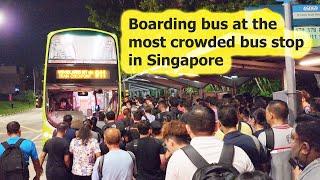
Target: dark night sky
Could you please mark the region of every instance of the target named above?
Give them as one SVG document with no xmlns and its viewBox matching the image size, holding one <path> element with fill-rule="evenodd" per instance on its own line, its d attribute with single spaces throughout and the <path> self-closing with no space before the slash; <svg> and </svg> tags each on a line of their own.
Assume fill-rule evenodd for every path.
<svg viewBox="0 0 320 180">
<path fill-rule="evenodd" d="M 10 4 L 2 2 L 5 0 L 0 0 L 0 12 L 4 13 L 6 18 L 4 23 L 0 27 L 0 64 L 13 64 L 26 66 L 30 69 L 34 66 L 41 67 L 44 62 L 46 38 L 48 33 L 55 30 L 72 27 L 89 27 L 88 18 L 89 14 L 85 8 L 85 6 L 89 0 L 12 0 Z"/>
</svg>

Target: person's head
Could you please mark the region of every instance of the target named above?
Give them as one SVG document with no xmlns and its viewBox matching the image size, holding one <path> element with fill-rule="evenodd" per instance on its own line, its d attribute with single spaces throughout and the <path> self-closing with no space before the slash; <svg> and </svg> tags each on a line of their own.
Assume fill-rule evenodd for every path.
<svg viewBox="0 0 320 180">
<path fill-rule="evenodd" d="M 299 167 L 303 169 L 305 167 L 309 164 L 314 160 L 318 158 L 320 158 L 320 140 L 319 142 L 320 136 L 320 119 L 310 120 L 304 120 L 299 122 L 295 128 L 295 129 L 292 134 L 292 156 L 298 163 Z"/>
<path fill-rule="evenodd" d="M 106 117 L 108 121 L 112 121 L 115 120 L 115 113 L 112 111 L 110 111 L 106 113 Z"/>
<path fill-rule="evenodd" d="M 162 123 L 158 121 L 154 121 L 150 123 L 150 124 L 152 130 L 152 134 L 155 136 L 159 136 L 161 133 Z"/>
<path fill-rule="evenodd" d="M 145 121 L 140 121 L 137 125 L 138 130 L 140 135 L 150 135 L 151 133 L 151 129 L 149 121 L 143 120 Z"/>
<path fill-rule="evenodd" d="M 151 97 L 146 97 L 145 101 L 144 102 L 146 105 L 153 106 L 153 102 Z"/>
<path fill-rule="evenodd" d="M 169 103 L 171 107 L 177 107 L 179 104 L 179 99 L 176 97 L 172 97 L 169 99 Z"/>
<path fill-rule="evenodd" d="M 111 146 L 115 146 L 119 147 L 119 145 L 121 138 L 121 133 L 119 129 L 115 128 L 109 128 L 105 130 L 104 135 L 104 142 L 108 147 Z"/>
<path fill-rule="evenodd" d="M 250 112 L 249 112 L 248 108 L 241 106 L 243 107 L 239 107 L 238 112 L 238 119 L 244 121 L 248 121 L 249 119 Z"/>
<path fill-rule="evenodd" d="M 191 107 L 191 102 L 183 98 L 184 99 L 180 99 L 179 103 L 178 108 L 179 111 L 184 113 L 190 111 Z"/>
<path fill-rule="evenodd" d="M 215 106 L 217 105 L 217 101 L 215 97 L 208 97 L 206 100 L 208 104 L 210 107 Z"/>
<path fill-rule="evenodd" d="M 92 126 L 95 127 L 96 127 L 98 119 L 96 119 L 98 118 L 94 116 L 91 118 Z"/>
<path fill-rule="evenodd" d="M 136 100 L 137 105 L 140 106 L 143 104 L 144 100 L 142 97 L 137 97 Z"/>
<path fill-rule="evenodd" d="M 272 180 L 272 178 L 267 175 L 267 174 L 257 170 L 256 171 L 250 172 L 246 172 L 242 173 L 239 175 L 238 176 L 236 179 L 237 180 Z"/>
<path fill-rule="evenodd" d="M 60 106 L 59 104 L 60 108 L 66 108 L 68 102 L 66 98 L 61 98 L 60 101 Z"/>
<path fill-rule="evenodd" d="M 185 123 L 182 122 L 177 120 L 173 120 L 165 123 L 163 124 L 162 133 L 164 141 L 168 150 L 168 151 L 172 153 L 180 147 L 189 143 L 190 139 L 190 137 L 187 131 Z"/>
<path fill-rule="evenodd" d="M 186 128 L 191 138 L 198 136 L 210 136 L 214 133 L 215 129 L 215 118 L 214 114 L 210 113 L 209 112 L 207 108 L 202 106 L 195 106 L 190 112 L 186 113 L 185 118 L 185 119 L 187 123 Z"/>
<path fill-rule="evenodd" d="M 266 119 L 266 113 L 264 109 L 263 108 L 259 108 L 252 113 L 252 117 L 254 121 L 254 123 L 253 123 L 256 128 L 259 126 L 264 128 L 262 129 L 267 129 L 269 126 Z"/>
<path fill-rule="evenodd" d="M 63 122 L 67 123 L 69 126 L 70 128 L 72 120 L 72 116 L 70 115 L 65 115 L 63 118 Z"/>
<path fill-rule="evenodd" d="M 99 121 L 105 121 L 105 119 L 106 117 L 104 112 L 99 112 Z"/>
<path fill-rule="evenodd" d="M 271 126 L 276 123 L 286 123 L 287 121 L 287 117 L 289 113 L 289 110 L 287 105 L 288 104 L 283 101 L 279 100 L 272 100 L 274 101 L 270 101 L 266 109 L 266 119 L 268 123 Z"/>
<path fill-rule="evenodd" d="M 66 122 L 62 122 L 58 124 L 57 129 L 57 133 L 61 133 L 62 137 L 63 136 L 65 135 L 67 130 L 69 127 L 69 126 Z"/>
<path fill-rule="evenodd" d="M 219 109 L 218 116 L 221 128 L 220 126 L 220 128 L 223 132 L 227 129 L 231 128 L 235 128 L 236 127 L 238 123 L 238 119 L 237 112 L 236 108 L 232 106 L 223 106 L 223 107 Z"/>
<path fill-rule="evenodd" d="M 253 106 L 256 108 L 266 108 L 267 104 L 265 100 L 262 96 L 257 96 L 253 98 Z"/>
<path fill-rule="evenodd" d="M 165 112 L 167 108 L 167 105 L 165 101 L 159 101 L 158 104 L 158 108 L 160 112 Z"/>
<path fill-rule="evenodd" d="M 88 120 L 83 121 L 83 126 L 87 126 L 86 125 L 91 128 L 90 129 L 94 128 L 93 127 L 93 123 L 91 119 L 86 119 Z"/>
<path fill-rule="evenodd" d="M 148 105 L 144 108 L 145 112 L 146 113 L 151 114 L 152 110 L 152 107 Z"/>
<path fill-rule="evenodd" d="M 83 145 L 87 145 L 88 142 L 92 135 L 91 134 L 91 130 L 92 126 L 91 128 L 90 124 L 84 123 L 84 125 L 80 128 L 78 133 L 78 137 L 82 142 Z"/>
<path fill-rule="evenodd" d="M 133 114 L 134 121 L 141 121 L 143 114 L 143 112 L 139 110 L 137 112 L 136 110 Z"/>
<path fill-rule="evenodd" d="M 308 102 L 311 96 L 310 95 L 306 90 L 303 90 L 299 93 L 301 94 L 301 98 L 302 102 Z"/>
<path fill-rule="evenodd" d="M 7 126 L 7 132 L 8 136 L 16 135 L 21 136 L 21 132 L 20 125 L 17 121 L 12 121 L 8 123 Z"/>
</svg>

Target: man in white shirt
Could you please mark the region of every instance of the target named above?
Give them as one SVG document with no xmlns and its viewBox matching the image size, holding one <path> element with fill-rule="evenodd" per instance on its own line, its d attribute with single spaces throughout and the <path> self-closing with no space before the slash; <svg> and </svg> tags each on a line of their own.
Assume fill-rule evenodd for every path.
<svg viewBox="0 0 320 180">
<path fill-rule="evenodd" d="M 187 113 L 185 117 L 187 121 L 187 125 L 186 126 L 188 133 L 192 139 L 190 143 L 193 147 L 209 164 L 214 163 L 218 163 L 222 150 L 223 145 L 223 141 L 219 140 L 213 136 L 215 129 L 215 116 L 209 112 L 205 107 L 199 106 L 195 106 L 191 112 Z M 166 180 L 185 179 L 183 180 L 191 179 L 197 169 L 195 165 L 191 161 L 181 149 L 174 152 L 170 159 L 168 163 L 166 175 Z M 235 146 L 234 151 L 234 156 L 233 165 L 240 173 L 248 171 L 254 171 L 253 165 L 247 154 L 240 148 Z"/>
<path fill-rule="evenodd" d="M 108 128 L 104 133 L 104 140 L 109 149 L 109 151 L 106 155 L 99 157 L 96 161 L 93 169 L 92 180 L 101 180 L 99 179 L 106 180 L 120 179 L 123 180 L 132 180 L 135 169 L 134 161 L 135 158 L 133 154 L 129 152 L 124 151 L 119 148 L 119 144 L 121 139 L 121 134 L 119 130 L 115 128 Z M 99 174 L 99 166 L 101 167 L 102 165 L 102 169 L 100 176 Z M 104 158 L 102 162 L 101 158 Z M 101 176 L 102 174 L 102 178 L 98 177 Z M 98 164 L 100 163 L 101 165 Z"/>
</svg>

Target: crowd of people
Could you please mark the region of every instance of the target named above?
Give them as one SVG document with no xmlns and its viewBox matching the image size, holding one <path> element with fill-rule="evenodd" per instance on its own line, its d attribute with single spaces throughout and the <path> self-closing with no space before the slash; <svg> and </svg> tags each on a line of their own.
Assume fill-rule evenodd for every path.
<svg viewBox="0 0 320 180">
<path fill-rule="evenodd" d="M 46 176 L 48 180 L 58 179 L 89 180 L 112 180 L 116 179 L 123 180 L 135 179 L 140 180 L 234 179 L 241 180 L 253 179 L 270 180 L 289 180 L 293 179 L 312 180 L 320 177 L 320 118 L 317 103 L 310 102 L 311 97 L 303 96 L 302 109 L 292 128 L 288 123 L 289 110 L 286 103 L 280 100 L 272 100 L 262 97 L 252 97 L 246 94 L 233 97 L 227 94 L 221 99 L 210 97 L 193 101 L 181 97 L 157 98 L 149 96 L 145 98 L 139 97 L 124 97 L 119 116 L 114 112 L 97 112 L 91 118 L 86 120 L 77 128 L 72 127 L 72 115 L 64 115 L 63 122 L 58 125 L 53 133 L 53 137 L 45 142 L 39 158 L 33 142 L 21 138 L 21 132 L 19 123 L 14 121 L 7 125 L 8 140 L 0 145 L 1 165 L 0 169 L 7 179 L 12 179 L 17 173 L 8 172 L 8 168 L 2 167 L 7 163 L 8 145 L 14 145 L 19 146 L 23 154 L 23 166 L 28 166 L 30 156 L 36 172 L 35 179 L 39 179 L 42 173 L 42 167 L 47 155 Z M 23 179 L 29 179 L 27 168 L 22 168 Z"/>
</svg>

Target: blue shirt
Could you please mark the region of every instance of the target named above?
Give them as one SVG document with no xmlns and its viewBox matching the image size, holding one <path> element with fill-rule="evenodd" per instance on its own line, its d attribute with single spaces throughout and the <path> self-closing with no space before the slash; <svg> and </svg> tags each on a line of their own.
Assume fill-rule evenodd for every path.
<svg viewBox="0 0 320 180">
<path fill-rule="evenodd" d="M 26 139 L 21 143 L 20 147 L 24 155 L 24 158 L 28 165 L 29 165 L 29 158 L 30 156 L 32 160 L 37 160 L 38 158 L 37 150 L 36 149 L 35 144 L 31 141 Z M 13 137 L 9 137 L 7 140 L 7 143 L 11 145 L 12 144 L 14 144 L 21 138 L 17 136 Z M 5 149 L 1 143 L 0 146 L 0 155 L 1 157 L 5 150 Z"/>
</svg>

